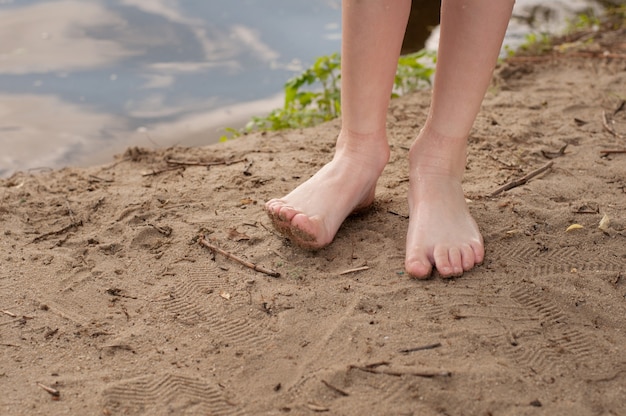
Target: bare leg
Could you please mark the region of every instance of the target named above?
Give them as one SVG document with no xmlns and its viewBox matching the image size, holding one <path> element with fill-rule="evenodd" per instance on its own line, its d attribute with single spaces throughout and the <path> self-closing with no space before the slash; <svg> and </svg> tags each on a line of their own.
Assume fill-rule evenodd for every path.
<svg viewBox="0 0 626 416">
<path fill-rule="evenodd" d="M 465 168 L 467 139 L 489 84 L 513 6 L 514 0 L 443 0 L 439 51 L 432 102 L 428 120 L 410 150 L 410 182 L 409 197 L 410 221 L 407 237 L 405 266 L 408 273 L 415 277 L 422 278 L 429 276 L 434 265 L 443 277 L 460 275 L 484 260 L 484 246 L 481 234 L 467 207 L 461 186 L 462 175 Z"/>
<path fill-rule="evenodd" d="M 333 159 L 312 177 L 283 198 L 269 200 L 264 207 L 276 228 L 295 243 L 305 248 L 315 249 L 323 247 L 331 242 L 346 217 L 355 210 L 369 206 L 373 201 L 377 180 L 389 158 L 389 149 L 386 136 L 386 116 L 399 54 L 410 9 L 410 0 L 343 0 L 342 5 L 342 125 Z"/>
</svg>

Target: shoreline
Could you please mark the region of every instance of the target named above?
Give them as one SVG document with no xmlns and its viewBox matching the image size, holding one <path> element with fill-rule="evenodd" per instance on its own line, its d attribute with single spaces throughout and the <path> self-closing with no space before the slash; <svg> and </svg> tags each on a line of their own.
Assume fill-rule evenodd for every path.
<svg viewBox="0 0 626 416">
<path fill-rule="evenodd" d="M 88 106 L 77 106 L 58 100 L 53 96 L 40 98 L 42 101 L 33 101 L 33 96 L 19 98 L 7 97 L 8 107 L 29 108 L 38 108 L 39 115 L 30 119 L 32 111 L 18 111 L 13 117 L 15 126 L 24 132 L 4 138 L 8 141 L 7 147 L 15 149 L 27 142 L 37 143 L 37 137 L 55 135 L 55 139 L 34 146 L 30 144 L 22 150 L 5 157 L 3 172 L 0 177 L 7 177 L 12 173 L 19 170 L 58 168 L 65 166 L 86 167 L 104 163 L 129 147 L 142 146 L 151 148 L 178 145 L 208 145 L 218 140 L 220 134 L 214 132 L 217 128 L 232 127 L 248 121 L 250 115 L 261 114 L 281 105 L 269 104 L 238 115 L 234 122 L 217 121 L 211 125 L 201 118 L 211 118 L 211 114 L 222 114 L 226 111 L 232 112 L 230 108 L 221 108 L 203 115 L 195 114 L 172 123 L 162 122 L 143 128 L 129 130 L 127 124 L 133 122 L 111 114 L 89 111 Z M 511 42 L 519 41 L 527 31 L 518 29 L 519 22 L 524 20 L 524 16 L 517 16 L 511 23 L 512 37 Z M 238 104 L 246 108 L 255 103 L 246 102 Z M 54 114 L 59 113 L 60 117 L 48 117 L 47 112 Z M 187 124 L 191 122 L 193 131 L 189 134 Z M 76 130 L 66 125 L 82 126 Z M 21 168 L 15 165 L 21 160 Z M 203 125 L 205 132 L 198 127 Z M 33 157 L 35 151 L 40 152 Z M 58 124 L 60 118 L 63 122 Z"/>
</svg>

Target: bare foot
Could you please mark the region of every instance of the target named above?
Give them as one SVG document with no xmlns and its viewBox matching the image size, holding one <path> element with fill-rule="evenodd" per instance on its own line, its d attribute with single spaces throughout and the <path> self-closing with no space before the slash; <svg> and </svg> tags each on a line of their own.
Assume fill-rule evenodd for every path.
<svg viewBox="0 0 626 416">
<path fill-rule="evenodd" d="M 425 278 L 431 275 L 433 265 L 442 277 L 459 276 L 484 260 L 484 244 L 477 225 L 470 213 L 466 203 L 461 185 L 461 181 L 465 165 L 465 140 L 452 140 L 423 132 L 412 147 L 410 153 L 410 169 L 409 202 L 410 218 L 406 244 L 406 253 L 405 268 L 410 275 L 417 278 Z"/>
<path fill-rule="evenodd" d="M 311 249 L 319 249 L 330 243 L 343 222 L 352 212 L 368 207 L 374 200 L 376 182 L 389 158 L 389 150 L 384 133 L 375 137 L 342 132 L 338 138 L 336 150 L 333 160 L 320 169 L 317 173 L 286 196 L 280 199 L 272 199 L 265 204 L 265 209 L 276 229 L 300 247 Z"/>
</svg>

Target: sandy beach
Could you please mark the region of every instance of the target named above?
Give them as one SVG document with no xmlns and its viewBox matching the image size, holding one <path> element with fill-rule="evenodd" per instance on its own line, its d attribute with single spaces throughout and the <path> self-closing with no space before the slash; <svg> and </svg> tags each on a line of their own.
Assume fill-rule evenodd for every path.
<svg viewBox="0 0 626 416">
<path fill-rule="evenodd" d="M 622 29 L 593 35 L 594 40 L 539 56 L 518 56 L 499 66 L 471 135 L 464 187 L 472 212 L 484 235 L 487 253 L 485 263 L 458 279 L 411 280 L 403 271 L 404 243 L 407 224 L 407 150 L 426 117 L 431 92 L 421 91 L 393 100 L 387 116 L 392 157 L 378 184 L 376 201 L 371 209 L 347 220 L 330 246 L 315 253 L 301 250 L 275 234 L 262 208 L 264 202 L 292 190 L 331 158 L 340 120 L 309 129 L 254 134 L 209 147 L 154 149 L 132 148 L 104 166 L 16 174 L 0 183 L 0 414 L 11 415 L 626 415 L 626 152 L 626 32 Z"/>
</svg>

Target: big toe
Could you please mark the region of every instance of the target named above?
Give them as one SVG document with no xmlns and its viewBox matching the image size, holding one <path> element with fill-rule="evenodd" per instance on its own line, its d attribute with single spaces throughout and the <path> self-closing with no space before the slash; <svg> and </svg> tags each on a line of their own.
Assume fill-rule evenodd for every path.
<svg viewBox="0 0 626 416">
<path fill-rule="evenodd" d="M 272 218 L 285 222 L 291 222 L 292 218 L 300 212 L 293 207 L 288 205 L 284 201 L 280 200 L 272 200 L 267 203 L 265 207 L 266 211 Z"/>
<path fill-rule="evenodd" d="M 412 277 L 419 279 L 424 279 L 428 278 L 431 274 L 432 270 L 432 265 L 429 258 L 427 254 L 427 250 L 423 250 L 419 248 L 415 248 L 412 252 L 407 258 L 405 262 L 405 269 L 408 274 Z"/>
</svg>

